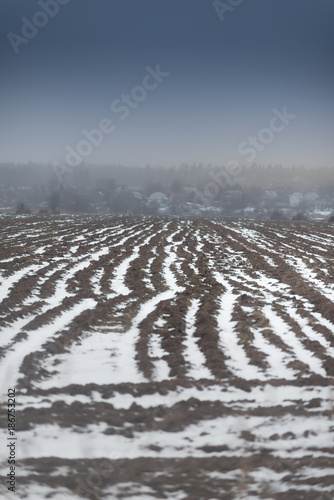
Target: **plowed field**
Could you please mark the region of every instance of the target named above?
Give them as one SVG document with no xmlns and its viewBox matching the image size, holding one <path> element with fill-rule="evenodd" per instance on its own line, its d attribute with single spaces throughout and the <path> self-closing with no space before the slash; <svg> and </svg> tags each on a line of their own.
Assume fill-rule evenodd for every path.
<svg viewBox="0 0 334 500">
<path fill-rule="evenodd" d="M 4 216 L 0 217 L 0 354 L 2 438 L 1 449 L 1 493 L 5 498 L 100 499 L 134 499 L 223 500 L 227 499 L 328 500 L 334 499 L 334 228 L 327 223 L 187 220 L 168 218 L 120 216 L 62 216 L 56 217 Z M 7 388 L 16 388 L 17 418 L 17 492 L 8 492 L 4 479 L 7 473 Z"/>
</svg>

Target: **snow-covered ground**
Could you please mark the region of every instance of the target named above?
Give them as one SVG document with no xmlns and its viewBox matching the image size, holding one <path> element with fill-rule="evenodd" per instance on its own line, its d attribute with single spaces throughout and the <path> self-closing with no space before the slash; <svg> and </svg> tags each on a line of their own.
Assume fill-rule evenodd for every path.
<svg viewBox="0 0 334 500">
<path fill-rule="evenodd" d="M 99 498 L 254 499 L 313 498 L 332 499 L 334 495 L 334 397 L 333 228 L 315 223 L 296 225 L 255 222 L 232 222 L 102 216 L 98 217 L 20 218 L 3 217 L 0 222 L 0 237 L 4 253 L 0 261 L 0 363 L 2 415 L 6 410 L 7 388 L 16 387 L 17 396 L 18 479 L 16 496 L 1 486 L 4 498 Z M 7 475 L 6 429 L 0 453 L 2 474 Z"/>
</svg>

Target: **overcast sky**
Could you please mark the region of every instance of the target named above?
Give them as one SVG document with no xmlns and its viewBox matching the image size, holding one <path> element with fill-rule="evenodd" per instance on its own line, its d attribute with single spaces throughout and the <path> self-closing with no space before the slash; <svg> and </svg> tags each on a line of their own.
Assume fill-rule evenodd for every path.
<svg viewBox="0 0 334 500">
<path fill-rule="evenodd" d="M 334 165 L 334 56 L 334 0 L 245 0 L 227 10 L 222 5 L 219 16 L 211 0 L 56 0 L 1 0 L 0 7 L 1 53 L 0 135 L 1 139 L 0 162 L 65 162 L 68 150 L 80 150 L 86 163 L 119 163 L 129 165 L 167 165 L 200 162 L 220 165 L 230 160 L 251 162 L 253 156 L 247 147 L 250 137 L 261 137 L 256 146 L 256 163 L 303 164 L 307 166 Z M 273 109 L 283 112 L 285 106 L 288 113 L 296 116 L 278 132 L 278 121 L 272 134 L 260 131 L 272 125 Z M 83 130 L 90 131 L 101 125 L 101 120 L 107 131 L 90 137 L 97 145 L 83 145 Z M 159 66 L 162 76 L 147 76 Z M 41 27 L 28 26 L 26 19 Z"/>
</svg>

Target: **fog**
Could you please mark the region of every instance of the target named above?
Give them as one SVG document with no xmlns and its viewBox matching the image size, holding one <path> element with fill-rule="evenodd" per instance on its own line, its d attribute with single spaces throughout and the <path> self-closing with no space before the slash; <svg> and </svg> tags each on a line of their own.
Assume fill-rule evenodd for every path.
<svg viewBox="0 0 334 500">
<path fill-rule="evenodd" d="M 186 205 L 192 214 L 268 214 L 275 209 L 285 210 L 291 216 L 291 209 L 331 211 L 333 199 L 329 198 L 333 181 L 334 76 L 332 50 L 334 39 L 332 24 L 334 4 L 325 0 L 273 0 L 231 1 L 171 0 L 167 1 L 145 0 L 100 1 L 52 0 L 18 1 L 0 5 L 1 56 L 2 70 L 0 102 L 1 118 L 0 178 L 2 211 L 69 212 L 183 213 Z M 148 199 L 155 192 L 164 194 L 158 199 Z"/>
<path fill-rule="evenodd" d="M 218 166 L 198 164 L 184 164 L 167 168 L 150 166 L 143 167 L 131 167 L 123 165 L 95 165 L 83 164 L 74 168 L 65 167 L 59 164 L 47 165 L 28 164 L 24 165 L 0 164 L 0 174 L 2 182 L 0 186 L 0 212 L 23 214 L 35 213 L 40 215 L 55 214 L 121 214 L 166 215 L 208 217 L 295 218 L 293 217 L 329 219 L 334 211 L 334 169 L 326 167 L 311 170 L 301 166 L 284 168 L 280 165 L 262 166 L 254 163 L 250 168 L 234 162 L 225 165 Z"/>
</svg>

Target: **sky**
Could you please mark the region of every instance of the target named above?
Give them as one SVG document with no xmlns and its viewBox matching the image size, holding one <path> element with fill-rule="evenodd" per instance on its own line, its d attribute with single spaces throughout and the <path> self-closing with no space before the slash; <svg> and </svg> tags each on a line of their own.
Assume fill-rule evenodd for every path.
<svg viewBox="0 0 334 500">
<path fill-rule="evenodd" d="M 334 56 L 334 1 L 325 0 L 155 0 L 0 0 L 1 66 L 0 89 L 0 162 L 58 162 L 72 166 L 81 162 L 138 166 L 204 163 L 220 166 L 229 162 L 291 165 L 296 164 L 311 167 L 334 164 Z"/>
</svg>

